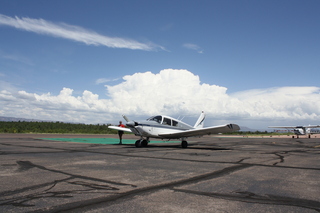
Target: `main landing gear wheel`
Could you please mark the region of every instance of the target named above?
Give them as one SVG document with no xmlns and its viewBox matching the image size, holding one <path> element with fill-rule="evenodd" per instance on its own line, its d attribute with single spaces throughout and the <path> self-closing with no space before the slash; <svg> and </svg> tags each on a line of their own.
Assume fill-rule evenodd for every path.
<svg viewBox="0 0 320 213">
<path fill-rule="evenodd" d="M 138 148 L 143 147 L 147 147 L 148 145 L 148 141 L 144 139 L 140 139 L 135 142 L 135 146 Z"/>
<path fill-rule="evenodd" d="M 141 140 L 137 140 L 135 143 L 135 145 L 137 148 L 141 147 Z"/>
<path fill-rule="evenodd" d="M 187 141 L 182 141 L 181 144 L 182 148 L 187 148 L 188 144 Z"/>
<path fill-rule="evenodd" d="M 148 145 L 148 141 L 146 140 L 142 140 L 141 144 L 143 148 L 144 147 L 147 147 Z"/>
</svg>

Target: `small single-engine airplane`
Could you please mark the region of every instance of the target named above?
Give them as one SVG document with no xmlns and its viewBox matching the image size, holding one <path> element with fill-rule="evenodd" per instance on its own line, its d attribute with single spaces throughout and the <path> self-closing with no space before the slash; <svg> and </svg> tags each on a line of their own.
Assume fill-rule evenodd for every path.
<svg viewBox="0 0 320 213">
<path fill-rule="evenodd" d="M 116 126 L 108 126 L 109 128 L 117 130 L 130 132 L 141 138 L 135 142 L 135 147 L 146 147 L 149 142 L 149 138 L 172 139 L 181 139 L 181 146 L 186 149 L 188 145 L 186 138 L 214 134 L 230 132 L 240 130 L 240 127 L 236 124 L 228 124 L 216 126 L 208 127 L 203 128 L 206 113 L 202 112 L 199 117 L 197 121 L 193 127 L 177 119 L 172 118 L 168 116 L 160 115 L 154 116 L 149 118 L 145 121 L 130 121 L 124 114 L 123 117 L 127 122 L 126 125 L 129 128 L 125 128 Z"/>
<path fill-rule="evenodd" d="M 298 136 L 297 137 L 298 139 L 299 135 L 304 135 L 308 134 L 309 139 L 310 137 L 310 135 L 314 133 L 310 131 L 312 130 L 310 129 L 315 128 L 319 128 L 320 126 L 320 125 L 311 125 L 307 126 L 270 126 L 267 128 L 283 128 L 288 130 L 293 129 L 294 134 Z"/>
</svg>

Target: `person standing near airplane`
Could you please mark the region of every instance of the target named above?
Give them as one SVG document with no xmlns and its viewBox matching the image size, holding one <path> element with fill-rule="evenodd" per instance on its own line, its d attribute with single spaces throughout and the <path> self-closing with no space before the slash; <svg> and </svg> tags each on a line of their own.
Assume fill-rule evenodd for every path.
<svg viewBox="0 0 320 213">
<path fill-rule="evenodd" d="M 119 130 L 118 133 L 120 141 L 119 144 L 122 144 L 122 136 L 124 133 L 124 131 Z M 121 121 L 119 121 L 119 123 L 118 127 L 122 127 L 125 128 L 125 125 L 121 123 L 123 122 Z"/>
</svg>

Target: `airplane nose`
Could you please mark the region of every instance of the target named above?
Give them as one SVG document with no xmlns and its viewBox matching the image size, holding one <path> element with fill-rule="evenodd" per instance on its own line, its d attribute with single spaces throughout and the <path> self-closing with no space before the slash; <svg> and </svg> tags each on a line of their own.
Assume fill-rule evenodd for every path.
<svg viewBox="0 0 320 213">
<path fill-rule="evenodd" d="M 127 122 L 126 125 L 129 127 L 134 127 L 138 125 L 138 123 L 133 121 L 129 121 L 131 122 Z"/>
</svg>

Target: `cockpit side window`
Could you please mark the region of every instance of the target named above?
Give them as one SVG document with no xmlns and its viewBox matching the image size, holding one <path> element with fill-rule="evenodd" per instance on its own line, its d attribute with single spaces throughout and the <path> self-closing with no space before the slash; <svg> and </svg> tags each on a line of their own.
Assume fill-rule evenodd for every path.
<svg viewBox="0 0 320 213">
<path fill-rule="evenodd" d="M 178 126 L 178 122 L 174 120 L 172 120 L 172 126 Z"/>
<path fill-rule="evenodd" d="M 166 125 L 172 126 L 171 125 L 171 119 L 167 118 L 164 118 L 163 120 L 163 124 Z"/>
</svg>

